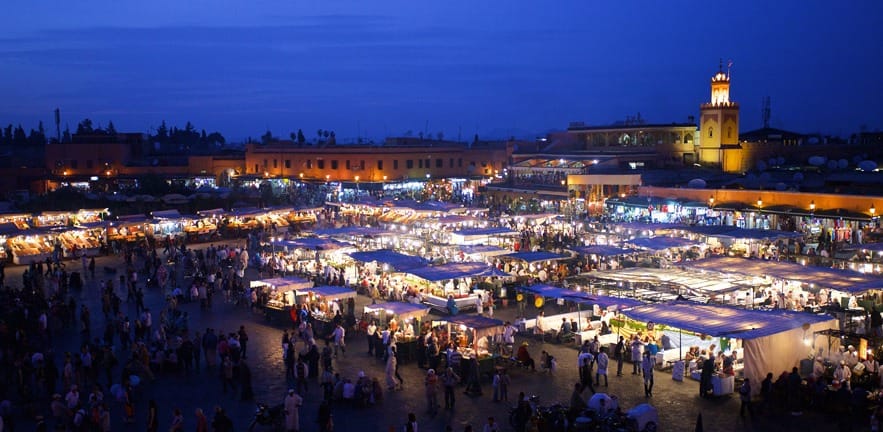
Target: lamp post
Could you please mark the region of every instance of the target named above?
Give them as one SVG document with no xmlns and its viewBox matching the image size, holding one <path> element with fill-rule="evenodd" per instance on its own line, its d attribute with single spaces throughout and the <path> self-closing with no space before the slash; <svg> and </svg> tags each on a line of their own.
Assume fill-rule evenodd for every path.
<svg viewBox="0 0 883 432">
<path fill-rule="evenodd" d="M 358 197 L 359 193 L 359 184 L 360 176 L 356 175 L 354 178 L 356 185 L 356 192 L 355 197 Z"/>
<path fill-rule="evenodd" d="M 814 200 L 811 200 L 809 207 L 811 213 L 815 211 L 816 206 L 814 202 Z"/>
</svg>

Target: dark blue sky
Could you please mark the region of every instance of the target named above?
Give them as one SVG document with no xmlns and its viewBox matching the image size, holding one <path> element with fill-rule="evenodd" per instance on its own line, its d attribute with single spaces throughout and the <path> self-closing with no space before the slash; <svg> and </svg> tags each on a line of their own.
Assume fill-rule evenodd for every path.
<svg viewBox="0 0 883 432">
<path fill-rule="evenodd" d="M 268 128 L 281 137 L 301 127 L 310 138 L 318 128 L 335 130 L 344 140 L 360 135 L 374 138 L 420 131 L 467 139 L 477 132 L 484 137 L 524 136 L 567 127 L 571 120 L 593 125 L 608 124 L 639 112 L 648 122 L 683 122 L 709 99 L 708 82 L 721 59 L 733 59 L 731 99 L 742 104 L 742 131 L 761 126 L 761 98 L 771 96 L 773 126 L 799 131 L 848 135 L 864 124 L 871 130 L 883 127 L 883 3 L 878 0 L 839 2 L 786 0 L 729 2 L 667 1 L 510 1 L 496 2 L 448 0 L 443 2 L 338 0 L 328 2 L 211 0 L 153 0 L 148 2 L 7 0 L 0 22 L 0 123 L 21 122 L 29 129 L 42 119 L 49 128 L 55 106 L 72 129 L 85 116 L 103 125 L 112 119 L 119 130 L 146 131 L 165 120 L 182 126 L 188 119 L 200 128 L 219 131 L 234 140 L 260 135 Z"/>
</svg>

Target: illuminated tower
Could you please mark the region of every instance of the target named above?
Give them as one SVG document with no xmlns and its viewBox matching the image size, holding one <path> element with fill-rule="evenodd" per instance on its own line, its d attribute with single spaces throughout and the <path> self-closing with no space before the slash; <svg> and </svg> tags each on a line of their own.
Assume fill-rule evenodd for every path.
<svg viewBox="0 0 883 432">
<path fill-rule="evenodd" d="M 723 73 L 722 62 L 719 71 L 711 78 L 711 102 L 700 105 L 700 125 L 699 158 L 701 164 L 716 166 L 727 172 L 739 172 L 743 170 L 741 158 L 741 148 L 739 144 L 739 107 L 737 103 L 730 101 L 729 93 L 730 85 L 730 72 Z"/>
</svg>

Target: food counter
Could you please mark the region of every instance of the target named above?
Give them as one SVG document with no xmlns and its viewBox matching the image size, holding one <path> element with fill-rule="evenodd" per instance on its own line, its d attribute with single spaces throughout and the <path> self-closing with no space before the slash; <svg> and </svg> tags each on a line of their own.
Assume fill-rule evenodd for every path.
<svg viewBox="0 0 883 432">
<path fill-rule="evenodd" d="M 185 219 L 183 222 L 183 229 L 184 233 L 189 240 L 200 242 L 208 241 L 217 231 L 217 225 L 214 218 L 208 217 L 201 217 L 199 218 L 195 218 Z"/>
<path fill-rule="evenodd" d="M 36 227 L 43 227 L 66 226 L 70 225 L 71 219 L 76 215 L 66 211 L 45 211 L 33 218 L 33 222 Z"/>
<path fill-rule="evenodd" d="M 434 309 L 446 312 L 448 312 L 447 305 L 448 299 L 431 294 L 425 295 L 423 301 Z M 475 308 L 476 307 L 477 295 L 473 294 L 458 297 L 455 296 L 454 301 L 459 311 Z"/>
<path fill-rule="evenodd" d="M 29 229 L 32 218 L 32 214 L 22 213 L 8 213 L 6 214 L 0 214 L 0 225 L 10 223 L 15 225 L 18 229 L 22 230 Z"/>
<path fill-rule="evenodd" d="M 81 229 L 67 230 L 62 232 L 58 235 L 58 239 L 61 243 L 64 251 L 64 256 L 68 258 L 74 258 L 79 257 L 84 251 L 87 256 L 95 256 L 99 255 L 101 246 L 101 236 L 102 228 L 92 228 L 90 229 Z"/>
<path fill-rule="evenodd" d="M 118 220 L 109 223 L 107 229 L 107 238 L 109 242 L 133 243 L 144 239 L 148 230 L 148 221 L 146 217 L 138 215 L 132 216 L 121 216 Z"/>
<path fill-rule="evenodd" d="M 20 235 L 10 238 L 7 243 L 13 255 L 13 262 L 16 264 L 27 264 L 44 261 L 52 255 L 54 248 L 54 235 L 43 233 L 30 233 L 26 235 Z"/>
</svg>

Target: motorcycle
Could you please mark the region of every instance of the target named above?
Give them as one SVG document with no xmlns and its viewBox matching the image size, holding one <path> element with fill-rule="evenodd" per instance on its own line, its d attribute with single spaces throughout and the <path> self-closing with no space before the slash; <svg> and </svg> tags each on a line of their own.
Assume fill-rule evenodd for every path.
<svg viewBox="0 0 883 432">
<path fill-rule="evenodd" d="M 248 431 L 253 431 L 256 425 L 265 426 L 269 426 L 273 428 L 273 430 L 282 430 L 284 422 L 284 410 L 282 404 L 270 407 L 262 403 L 258 403 L 253 420 L 249 423 Z"/>
</svg>

